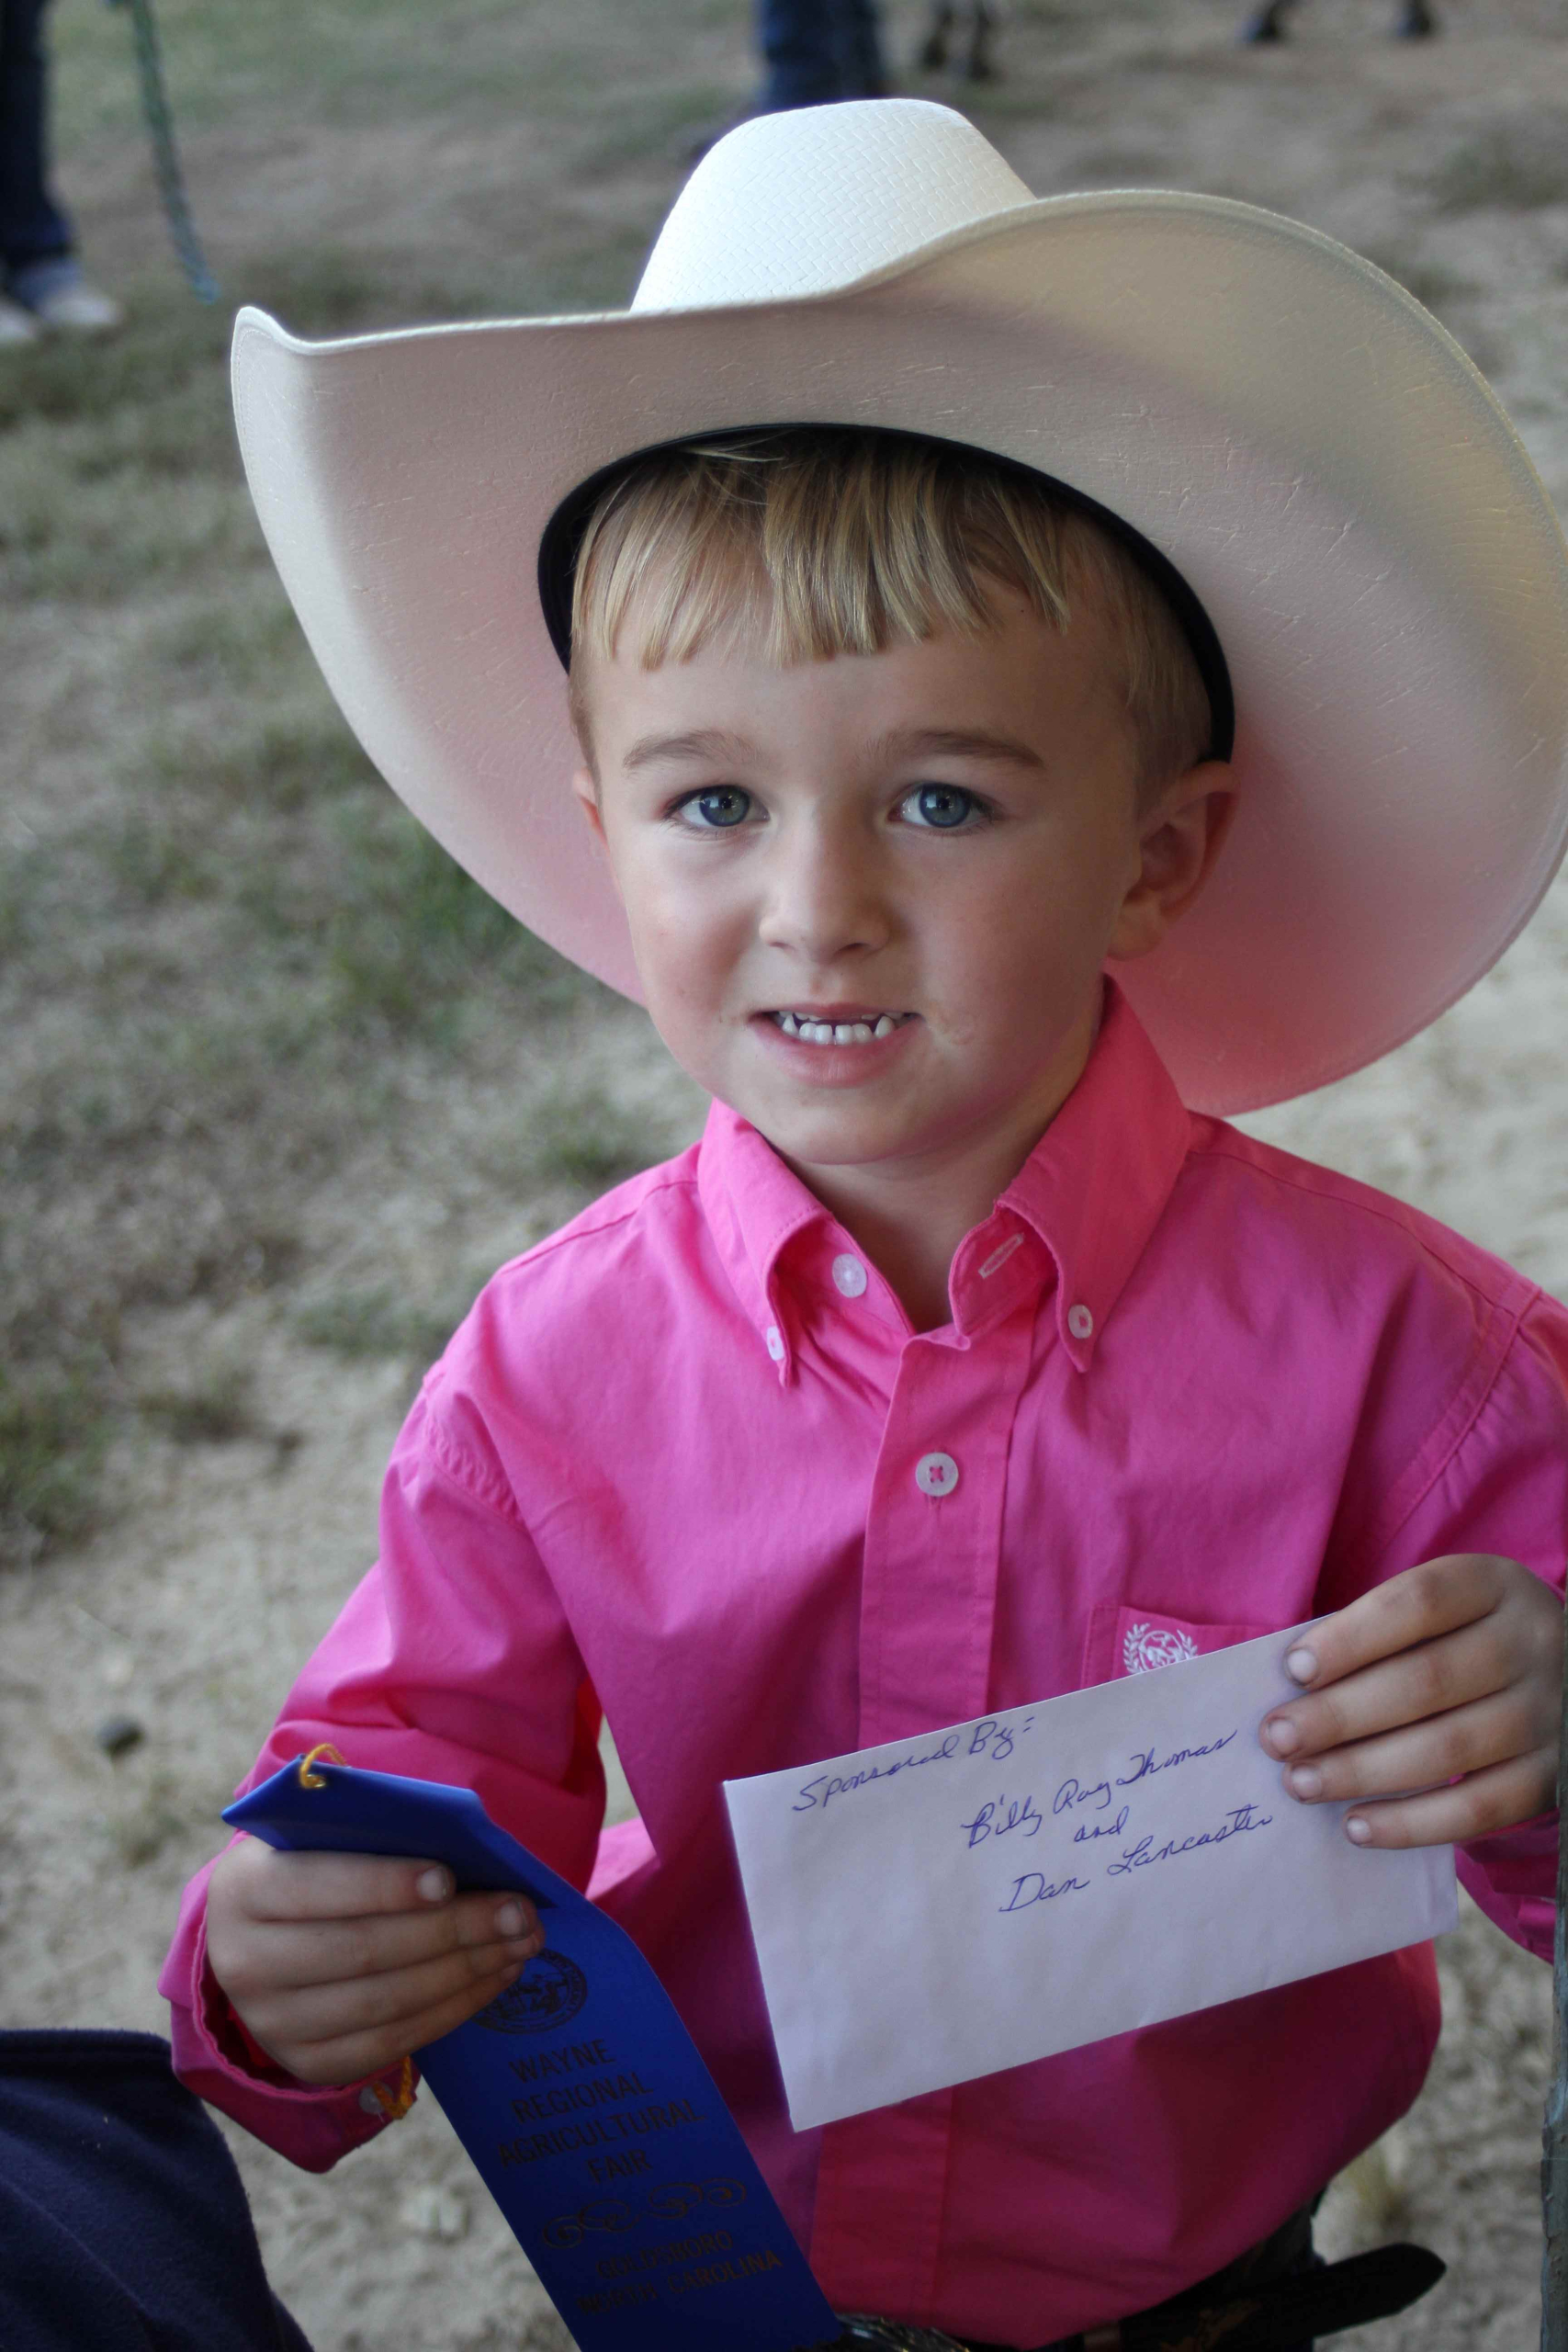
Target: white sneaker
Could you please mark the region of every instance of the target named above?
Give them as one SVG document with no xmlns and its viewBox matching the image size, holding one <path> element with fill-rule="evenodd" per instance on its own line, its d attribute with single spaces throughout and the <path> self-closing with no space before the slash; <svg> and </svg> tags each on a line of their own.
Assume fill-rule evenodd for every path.
<svg viewBox="0 0 1568 2352">
<path fill-rule="evenodd" d="M 19 347 L 37 341 L 39 334 L 39 322 L 29 311 L 8 298 L 0 294 L 0 349 Z"/>
<path fill-rule="evenodd" d="M 29 306 L 34 319 L 46 331 L 92 334 L 112 332 L 123 323 L 125 314 L 122 305 L 85 279 L 76 277 L 51 288 Z"/>
</svg>

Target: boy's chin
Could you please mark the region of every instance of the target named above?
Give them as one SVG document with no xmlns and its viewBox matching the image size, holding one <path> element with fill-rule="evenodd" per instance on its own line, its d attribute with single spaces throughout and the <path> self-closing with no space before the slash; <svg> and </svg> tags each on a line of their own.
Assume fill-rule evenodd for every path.
<svg viewBox="0 0 1568 2352">
<path fill-rule="evenodd" d="M 797 1106 L 780 1107 L 775 1101 L 731 1103 L 784 1159 L 799 1165 L 828 1169 L 872 1169 L 925 1156 L 935 1140 L 919 1122 L 874 1114 L 841 1100 L 833 1103 L 802 1109 Z"/>
</svg>

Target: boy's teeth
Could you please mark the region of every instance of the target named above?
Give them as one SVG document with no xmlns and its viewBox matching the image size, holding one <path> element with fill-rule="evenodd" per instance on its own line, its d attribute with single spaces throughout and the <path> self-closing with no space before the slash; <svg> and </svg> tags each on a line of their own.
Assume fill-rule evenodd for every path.
<svg viewBox="0 0 1568 2352">
<path fill-rule="evenodd" d="M 862 1044 L 890 1035 L 900 1023 L 896 1017 L 884 1013 L 871 1020 L 834 1023 L 810 1015 L 783 1010 L 773 1016 L 784 1035 L 810 1044 L 847 1046 Z"/>
</svg>

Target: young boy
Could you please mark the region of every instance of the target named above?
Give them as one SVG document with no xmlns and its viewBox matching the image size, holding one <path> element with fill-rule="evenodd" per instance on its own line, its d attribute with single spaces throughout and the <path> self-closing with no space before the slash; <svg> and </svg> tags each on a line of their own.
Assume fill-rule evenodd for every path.
<svg viewBox="0 0 1568 2352">
<path fill-rule="evenodd" d="M 1416 1214 L 1186 1109 L 1116 972 L 1201 1101 L 1269 1099 L 1370 1058 L 1484 967 L 1544 886 L 1562 838 L 1568 714 L 1568 569 L 1532 476 L 1464 360 L 1395 288 L 1333 246 L 1245 209 L 1163 197 L 1028 204 L 982 141 L 939 109 L 894 104 L 754 123 L 714 151 L 665 231 L 632 317 L 305 349 L 243 322 L 235 365 L 248 466 L 275 550 L 333 686 L 394 783 L 502 896 L 602 970 L 626 934 L 655 1025 L 716 1103 L 701 1144 L 620 1190 L 494 1278 L 423 1386 L 388 1477 L 380 1558 L 296 1684 L 256 1774 L 327 1738 L 355 1764 L 455 1781 L 621 1919 L 659 1968 L 835 2303 L 1024 2348 L 1113 2324 L 1213 2277 L 1301 2260 L 1300 2210 L 1415 2098 L 1438 2031 L 1430 1950 L 1394 1954 L 806 2134 L 788 2129 L 718 1791 L 722 1779 L 816 1760 L 1325 1616 L 1289 1663 L 1304 1693 L 1263 1726 L 1295 1799 L 1351 1804 L 1346 1834 L 1371 1848 L 1461 1840 L 1465 1883 L 1509 1933 L 1549 1950 L 1568 1446 L 1568 1318 L 1521 1277 Z M 303 2164 L 320 2168 L 385 2124 L 406 2054 L 488 2004 L 541 1943 L 526 1903 L 454 1892 L 443 1869 L 238 1842 L 193 1889 L 165 1978 L 185 2078 Z M 569 792 L 550 641 L 569 654 L 575 800 L 615 899 L 547 831 Z M 1327 343 L 1384 386 L 1365 447 L 1337 439 Z M 610 1719 L 641 1818 L 602 1840 L 601 1708 Z M 1020 385 L 1046 408 L 1068 487 L 1021 424 Z M 1404 449 L 1446 453 L 1440 503 Z M 838 236 L 838 275 L 814 283 L 801 257 Z"/>
</svg>

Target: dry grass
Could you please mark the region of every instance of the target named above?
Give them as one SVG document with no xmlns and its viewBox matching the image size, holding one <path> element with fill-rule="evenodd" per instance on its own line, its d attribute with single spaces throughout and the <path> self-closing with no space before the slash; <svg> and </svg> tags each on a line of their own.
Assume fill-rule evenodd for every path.
<svg viewBox="0 0 1568 2352">
<path fill-rule="evenodd" d="M 1440 211 L 1458 212 L 1491 208 L 1512 211 L 1531 211 L 1568 203 L 1568 116 L 1555 109 L 1529 109 L 1485 124 L 1450 149 L 1431 176 L 1431 193 Z"/>
<path fill-rule="evenodd" d="M 0 373 L 0 542 L 7 637 L 3 711 L 18 791 L 0 836 L 0 1553 L 27 1560 L 90 1531 L 107 1505 L 101 1474 L 111 1445 L 142 1428 L 186 1442 L 225 1442 L 245 1427 L 238 1393 L 141 1391 L 130 1365 L 130 1324 L 149 1312 L 274 1294 L 282 1315 L 313 1273 L 305 1212 L 374 1131 L 390 1148 L 423 1117 L 432 1082 L 482 1061 L 499 1031 L 525 1016 L 534 1036 L 583 1003 L 589 986 L 503 916 L 391 801 L 332 708 L 270 569 L 239 475 L 226 399 L 227 310 L 202 310 L 164 269 L 130 283 L 128 331 L 91 351 L 62 342 L 7 357 Z M 733 95 L 683 72 L 650 84 L 626 10 L 562 11 L 465 0 L 432 39 L 426 11 L 358 0 L 311 7 L 308 55 L 286 17 L 169 0 L 164 28 L 199 206 L 205 138 L 282 144 L 306 121 L 323 138 L 365 138 L 385 108 L 483 128 L 511 107 L 574 175 L 501 288 L 493 241 L 448 218 L 425 222 L 418 251 L 369 239 L 350 253 L 318 242 L 311 223 L 218 253 L 226 288 L 320 335 L 392 319 L 623 300 L 683 135 Z M 512 1176 L 581 1197 L 658 1151 L 660 1138 L 583 1089 L 539 1102 Z M 86 11 L 61 19 L 61 148 L 136 139 L 122 25 Z M 295 1315 L 299 1332 L 347 1352 L 428 1353 L 462 1299 L 379 1301 L 375 1294 Z M 606 116 L 580 70 L 596 28 L 626 101 Z M 664 12 L 694 45 L 724 12 L 699 5 Z M 591 198 L 620 180 L 634 192 L 607 209 Z"/>
</svg>

